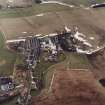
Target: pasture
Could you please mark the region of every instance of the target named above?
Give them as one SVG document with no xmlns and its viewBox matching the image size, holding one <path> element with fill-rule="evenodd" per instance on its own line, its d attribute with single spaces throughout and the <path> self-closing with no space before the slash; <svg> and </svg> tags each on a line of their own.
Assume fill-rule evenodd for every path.
<svg viewBox="0 0 105 105">
<path fill-rule="evenodd" d="M 0 76 L 1 76 L 5 75 L 3 76 L 8 75 L 12 75 L 14 63 L 16 58 L 16 54 L 7 50 L 5 47 L 5 43 L 4 40 L 3 35 L 4 34 L 0 33 Z"/>
</svg>

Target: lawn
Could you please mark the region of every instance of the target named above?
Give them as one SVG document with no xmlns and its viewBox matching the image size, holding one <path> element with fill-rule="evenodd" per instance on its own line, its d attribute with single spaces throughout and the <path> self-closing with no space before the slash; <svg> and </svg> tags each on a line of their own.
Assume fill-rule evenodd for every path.
<svg viewBox="0 0 105 105">
<path fill-rule="evenodd" d="M 0 32 L 0 76 L 7 75 L 11 75 L 13 71 L 13 68 L 16 57 L 15 53 L 11 52 L 6 49 L 4 43 L 5 45 L 4 39 L 2 34 Z"/>
</svg>

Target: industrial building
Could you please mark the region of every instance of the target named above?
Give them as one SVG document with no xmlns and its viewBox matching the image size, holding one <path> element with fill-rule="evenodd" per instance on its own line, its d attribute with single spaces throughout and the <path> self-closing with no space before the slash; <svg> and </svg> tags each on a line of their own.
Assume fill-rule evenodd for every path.
<svg viewBox="0 0 105 105">
<path fill-rule="evenodd" d="M 34 68 L 34 67 L 38 61 L 39 60 L 40 52 L 40 40 L 36 37 L 27 37 L 24 43 L 24 48 L 23 46 L 24 50 L 23 48 L 23 53 L 25 57 L 26 64 L 30 67 L 30 66 Z"/>
<path fill-rule="evenodd" d="M 15 86 L 14 82 L 13 82 L 12 78 L 8 77 L 0 77 L 0 103 L 4 101 L 5 100 L 7 100 L 14 95 L 12 91 L 14 90 Z"/>
<path fill-rule="evenodd" d="M 8 91 L 14 89 L 14 85 L 12 79 L 8 77 L 0 77 L 0 91 Z"/>
</svg>

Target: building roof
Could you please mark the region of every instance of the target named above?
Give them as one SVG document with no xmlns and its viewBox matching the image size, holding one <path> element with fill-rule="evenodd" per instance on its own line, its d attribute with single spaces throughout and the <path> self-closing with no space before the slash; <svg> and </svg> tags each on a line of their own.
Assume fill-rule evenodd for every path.
<svg viewBox="0 0 105 105">
<path fill-rule="evenodd" d="M 12 83 L 12 79 L 8 77 L 0 77 L 0 85 L 9 84 L 7 83 Z"/>
</svg>

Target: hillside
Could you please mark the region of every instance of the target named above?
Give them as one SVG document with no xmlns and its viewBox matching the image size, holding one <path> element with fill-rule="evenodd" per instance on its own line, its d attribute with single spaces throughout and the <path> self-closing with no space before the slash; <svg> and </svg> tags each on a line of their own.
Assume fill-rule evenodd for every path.
<svg viewBox="0 0 105 105">
<path fill-rule="evenodd" d="M 16 7 L 14 6 L 19 7 L 23 7 L 32 5 L 32 0 L 0 0 L 0 5 L 5 8 L 9 6 Z"/>
<path fill-rule="evenodd" d="M 94 3 L 100 3 L 105 2 L 105 0 L 56 0 L 54 1 L 58 1 L 70 4 L 74 5 L 79 6 L 82 4 L 83 5 L 88 6 Z M 48 1 L 53 1 L 51 0 L 45 0 Z"/>
</svg>

